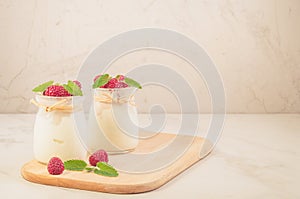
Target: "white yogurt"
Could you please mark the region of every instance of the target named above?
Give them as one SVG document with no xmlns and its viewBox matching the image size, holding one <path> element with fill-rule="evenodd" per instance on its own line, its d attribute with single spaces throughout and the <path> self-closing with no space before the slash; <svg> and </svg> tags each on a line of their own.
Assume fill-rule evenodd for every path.
<svg viewBox="0 0 300 199">
<path fill-rule="evenodd" d="M 99 88 L 94 90 L 94 96 L 95 98 L 90 110 L 89 119 L 88 144 L 89 152 L 93 152 L 99 149 L 103 149 L 110 153 L 120 153 L 130 151 L 136 147 L 138 143 L 138 121 L 137 112 L 132 96 L 136 90 L 135 88 L 104 89 Z M 103 94 L 110 96 L 113 101 L 112 102 L 106 97 Z"/>
<path fill-rule="evenodd" d="M 81 103 L 75 102 L 73 108 L 74 106 L 74 111 L 68 111 L 54 110 L 47 113 L 44 108 L 40 108 L 36 116 L 36 119 L 34 127 L 34 144 L 33 146 L 35 159 L 43 163 L 47 163 L 51 157 L 55 156 L 61 158 L 63 161 L 71 159 L 84 159 L 86 156 L 86 151 L 84 146 L 82 145 L 78 130 L 76 127 L 76 123 L 74 118 L 74 114 L 83 114 Z M 68 106 L 72 105 L 73 99 L 74 98 L 80 99 L 82 97 L 52 97 L 37 95 L 36 99 L 38 103 L 48 106 L 50 106 L 61 100 L 66 99 L 68 100 L 67 104 L 63 104 Z"/>
</svg>

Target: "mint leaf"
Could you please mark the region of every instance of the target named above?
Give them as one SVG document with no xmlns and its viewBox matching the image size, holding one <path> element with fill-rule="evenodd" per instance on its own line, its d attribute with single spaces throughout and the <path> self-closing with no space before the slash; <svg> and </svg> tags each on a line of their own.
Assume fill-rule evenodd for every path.
<svg viewBox="0 0 300 199">
<path fill-rule="evenodd" d="M 109 172 L 97 169 L 95 169 L 94 172 L 96 174 L 109 177 L 114 177 L 118 176 L 118 173 L 116 172 Z"/>
<path fill-rule="evenodd" d="M 82 96 L 83 94 L 81 89 L 77 84 L 72 81 L 71 82 L 69 79 L 68 84 L 63 84 L 63 86 L 71 95 L 76 96 Z"/>
<path fill-rule="evenodd" d="M 108 84 L 109 79 L 109 75 L 107 74 L 105 74 L 103 75 L 96 80 L 93 85 L 93 88 L 98 88 L 106 84 L 107 82 Z"/>
<path fill-rule="evenodd" d="M 64 166 L 66 170 L 78 171 L 82 171 L 86 168 L 87 164 L 85 161 L 81 160 L 69 160 L 64 162 Z"/>
<path fill-rule="evenodd" d="M 98 162 L 96 166 L 100 169 L 96 169 L 95 168 L 94 173 L 101 175 L 113 177 L 118 176 L 118 174 L 117 170 L 110 165 L 105 162 Z"/>
<path fill-rule="evenodd" d="M 132 79 L 127 77 L 125 77 L 125 84 L 126 82 L 129 86 L 134 87 L 141 89 L 142 87 L 139 83 Z"/>
<path fill-rule="evenodd" d="M 55 82 L 53 81 L 49 81 L 47 82 L 46 82 L 36 87 L 31 91 L 35 92 L 43 92 L 50 86 Z"/>
</svg>

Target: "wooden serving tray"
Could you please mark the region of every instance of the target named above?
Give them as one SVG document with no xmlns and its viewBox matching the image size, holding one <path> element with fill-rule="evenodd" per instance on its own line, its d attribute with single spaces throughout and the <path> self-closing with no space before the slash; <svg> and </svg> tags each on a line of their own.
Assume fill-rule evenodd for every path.
<svg viewBox="0 0 300 199">
<path fill-rule="evenodd" d="M 137 148 L 132 152 L 128 154 L 109 155 L 109 163 L 118 169 L 119 177 L 105 177 L 93 173 L 73 171 L 69 171 L 65 170 L 62 175 L 52 175 L 48 174 L 46 165 L 40 163 L 35 160 L 32 160 L 24 165 L 21 170 L 22 176 L 27 180 L 36 183 L 71 188 L 94 191 L 112 193 L 138 193 L 150 191 L 159 188 L 208 154 L 213 146 L 206 140 L 200 137 L 196 137 L 164 133 L 160 133 L 146 139 L 141 139 Z M 153 155 L 148 157 L 143 155 L 153 153 Z M 134 172 L 126 168 L 133 168 Z"/>
</svg>

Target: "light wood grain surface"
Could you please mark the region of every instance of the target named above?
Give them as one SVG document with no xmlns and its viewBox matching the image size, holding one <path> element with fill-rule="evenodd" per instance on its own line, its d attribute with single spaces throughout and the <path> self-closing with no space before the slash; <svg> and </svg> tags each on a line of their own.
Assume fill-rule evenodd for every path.
<svg viewBox="0 0 300 199">
<path fill-rule="evenodd" d="M 30 161 L 23 166 L 21 172 L 23 177 L 27 180 L 35 183 L 79 189 L 112 193 L 138 193 L 150 191 L 158 188 L 177 176 L 184 171 L 204 157 L 210 151 L 211 147 L 203 138 L 197 137 L 170 134 L 166 133 L 161 133 L 146 139 L 141 140 L 135 151 L 127 155 L 157 153 L 156 158 L 158 160 L 165 160 L 167 156 L 173 158 L 172 156 L 167 154 L 171 151 L 166 149 L 173 144 L 184 146 L 181 150 L 185 149 L 182 153 L 174 152 L 177 158 L 164 166 L 156 165 L 161 167 L 154 169 L 149 166 L 148 170 L 140 170 L 137 172 L 119 169 L 119 177 L 106 177 L 87 172 L 65 171 L 60 175 L 50 175 L 47 171 L 46 165 L 40 163 L 35 160 Z M 127 157 L 123 155 L 114 155 L 111 159 L 110 163 L 114 166 L 118 165 L 118 159 Z M 177 145 L 177 149 L 181 149 Z M 139 164 L 138 160 L 135 164 Z"/>
</svg>

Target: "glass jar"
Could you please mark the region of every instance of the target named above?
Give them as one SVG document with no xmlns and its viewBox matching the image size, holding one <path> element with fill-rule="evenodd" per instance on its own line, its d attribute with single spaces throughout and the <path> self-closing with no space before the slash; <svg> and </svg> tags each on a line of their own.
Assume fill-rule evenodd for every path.
<svg viewBox="0 0 300 199">
<path fill-rule="evenodd" d="M 82 105 L 83 97 L 78 96 L 72 97 L 52 97 L 40 95 L 36 95 L 36 101 L 31 101 L 39 107 L 34 126 L 34 141 L 33 146 L 35 159 L 43 163 L 47 163 L 51 158 L 55 156 L 61 158 L 63 161 L 71 159 L 86 159 L 86 150 L 81 139 L 79 135 L 78 129 L 76 125 L 75 119 L 75 115 L 79 115 L 84 118 L 84 115 Z"/>
<path fill-rule="evenodd" d="M 131 151 L 135 149 L 138 143 L 138 121 L 137 110 L 135 105 L 133 96 L 137 88 L 127 87 L 129 88 L 120 88 L 114 89 L 100 88 L 94 89 L 94 98 L 93 103 L 90 110 L 88 126 L 88 147 L 90 154 L 99 149 L 105 149 L 109 154 L 118 153 L 122 153 Z"/>
</svg>

